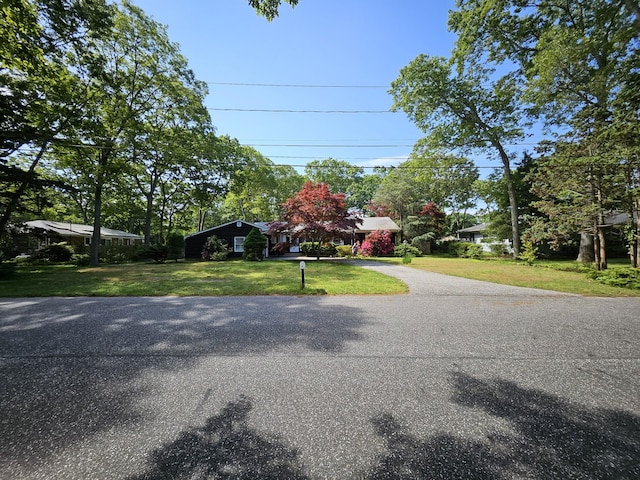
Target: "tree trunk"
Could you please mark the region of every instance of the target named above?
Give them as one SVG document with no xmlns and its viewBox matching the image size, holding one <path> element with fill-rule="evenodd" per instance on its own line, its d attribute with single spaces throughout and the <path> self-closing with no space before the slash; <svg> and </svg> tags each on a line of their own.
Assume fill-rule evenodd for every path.
<svg viewBox="0 0 640 480">
<path fill-rule="evenodd" d="M 598 208 L 596 227 L 597 247 L 600 250 L 596 257 L 597 266 L 596 266 L 597 270 L 603 270 L 607 269 L 606 243 L 604 225 L 604 216 L 603 211 L 604 211 L 602 191 L 599 184 L 596 191 L 596 197 Z"/>
<path fill-rule="evenodd" d="M 21 198 L 35 176 L 35 170 L 39 162 L 46 151 L 48 143 L 45 143 L 40 149 L 32 163 L 23 180 L 17 190 L 10 195 L 10 200 L 0 218 L 0 238 L 2 237 L 5 230 L 13 213 L 17 207 Z"/>
<path fill-rule="evenodd" d="M 494 146 L 498 149 L 503 165 L 503 169 L 504 175 L 507 185 L 510 208 L 513 254 L 514 259 L 517 259 L 520 253 L 521 248 L 519 234 L 518 204 L 510 167 L 510 160 L 505 150 L 499 142 L 494 142 Z"/>
<path fill-rule="evenodd" d="M 594 262 L 594 236 L 587 232 L 581 232 L 580 237 L 580 241 L 579 252 L 578 256 L 577 261 L 585 264 L 589 264 Z"/>
<path fill-rule="evenodd" d="M 101 241 L 101 209 L 103 188 L 108 164 L 112 151 L 111 147 L 103 149 L 99 153 L 99 160 L 97 168 L 94 201 L 94 215 L 93 230 L 91 242 L 89 265 L 94 267 L 99 265 L 99 252 Z"/>
<path fill-rule="evenodd" d="M 631 230 L 628 241 L 629 241 L 629 253 L 631 265 L 634 269 L 640 267 L 640 258 L 639 260 L 640 252 L 640 197 L 633 202 L 634 207 L 629 214 L 631 225 Z"/>
<path fill-rule="evenodd" d="M 634 237 L 631 242 L 632 249 L 633 253 L 632 262 L 632 268 L 639 268 L 640 266 L 640 221 L 634 221 L 635 230 Z"/>
<path fill-rule="evenodd" d="M 597 232 L 599 252 L 599 262 L 597 266 L 597 270 L 604 270 L 608 267 L 607 263 L 606 248 L 605 231 L 603 227 L 599 227 Z"/>
<path fill-rule="evenodd" d="M 603 219 L 600 213 L 597 218 L 596 225 L 596 233 L 594 237 L 594 253 L 595 265 L 597 270 L 602 270 L 607 269 L 606 246 L 605 233 L 603 225 Z"/>
<path fill-rule="evenodd" d="M 144 245 L 151 245 L 151 227 L 153 207 L 153 202 L 152 195 L 153 194 L 149 193 L 145 195 L 146 197 L 146 209 L 145 218 L 144 241 Z"/>
<path fill-rule="evenodd" d="M 206 218 L 206 210 L 202 208 L 199 208 L 198 213 L 198 227 L 197 231 L 203 231 L 204 229 L 205 222 Z"/>
<path fill-rule="evenodd" d="M 101 177 L 96 185 L 95 195 L 93 230 L 91 241 L 89 266 L 95 267 L 99 265 L 99 249 L 101 241 L 100 231 L 101 229 L 101 207 L 103 182 L 102 182 Z"/>
</svg>

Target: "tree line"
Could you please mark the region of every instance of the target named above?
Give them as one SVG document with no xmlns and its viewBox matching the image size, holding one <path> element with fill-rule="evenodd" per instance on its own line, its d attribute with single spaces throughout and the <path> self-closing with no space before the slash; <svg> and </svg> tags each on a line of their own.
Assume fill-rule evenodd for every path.
<svg viewBox="0 0 640 480">
<path fill-rule="evenodd" d="M 9 242 L 11 225 L 34 216 L 94 224 L 91 264 L 98 264 L 99 225 L 143 233 L 146 243 L 161 241 L 171 231 L 193 232 L 234 218 L 269 221 L 279 218 L 281 206 L 308 181 L 328 184 L 332 192 L 344 193 L 348 208 L 368 215 L 391 214 L 408 232 L 429 203 L 448 213 L 448 233 L 467 225 L 479 198 L 493 208 L 491 222 L 497 236 L 511 239 L 515 257 L 521 252 L 521 242 L 556 248 L 580 242 L 581 258 L 603 269 L 607 266 L 607 242 L 614 231 L 610 217 L 625 214 L 620 233 L 634 267 L 639 265 L 640 150 L 640 14 L 635 2 L 624 0 L 543 0 L 534 4 L 525 0 L 458 0 L 449 18 L 449 28 L 458 36 L 450 58 L 420 55 L 401 70 L 389 89 L 394 109 L 403 111 L 425 133 L 408 160 L 395 168 L 365 169 L 331 158 L 310 162 L 302 175 L 290 166 L 281 166 L 227 135 L 217 135 L 204 103 L 208 86 L 197 79 L 164 28 L 127 0 L 115 4 L 102 0 L 12 0 L 3 4 L 0 28 L 0 242 Z M 528 137 L 533 123 L 542 124 L 550 138 L 519 159 L 509 146 Z M 481 155 L 496 159 L 503 166 L 483 181 L 470 157 Z M 251 5 L 270 20 L 277 16 L 280 0 L 248 0 Z"/>
</svg>

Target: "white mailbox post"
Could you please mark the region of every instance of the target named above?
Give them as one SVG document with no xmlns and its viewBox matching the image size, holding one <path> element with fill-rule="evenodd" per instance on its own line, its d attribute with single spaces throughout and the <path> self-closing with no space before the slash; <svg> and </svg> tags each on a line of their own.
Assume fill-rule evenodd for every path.
<svg viewBox="0 0 640 480">
<path fill-rule="evenodd" d="M 305 273 L 306 263 L 303 261 L 301 261 L 299 265 L 300 266 L 301 276 L 301 288 L 304 289 L 305 287 Z"/>
</svg>

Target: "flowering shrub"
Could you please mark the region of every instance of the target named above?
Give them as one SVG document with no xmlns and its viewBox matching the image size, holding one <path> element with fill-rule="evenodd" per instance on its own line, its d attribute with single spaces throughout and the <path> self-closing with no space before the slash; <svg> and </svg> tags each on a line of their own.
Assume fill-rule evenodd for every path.
<svg viewBox="0 0 640 480">
<path fill-rule="evenodd" d="M 358 251 L 359 254 L 366 257 L 374 256 L 374 247 L 372 243 L 368 240 L 365 239 L 362 243 Z"/>
<path fill-rule="evenodd" d="M 364 256 L 381 256 L 393 254 L 394 250 L 394 245 L 392 241 L 392 237 L 390 231 L 373 231 L 365 239 L 360 248 L 359 253 Z"/>
</svg>

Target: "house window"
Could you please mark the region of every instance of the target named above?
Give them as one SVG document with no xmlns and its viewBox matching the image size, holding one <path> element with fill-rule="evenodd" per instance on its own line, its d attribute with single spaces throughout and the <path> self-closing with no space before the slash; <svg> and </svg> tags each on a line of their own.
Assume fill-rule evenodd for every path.
<svg viewBox="0 0 640 480">
<path fill-rule="evenodd" d="M 244 252 L 244 248 L 243 248 L 245 237 L 243 236 L 237 236 L 239 237 L 234 237 L 234 252 L 236 252 L 240 253 Z"/>
</svg>

